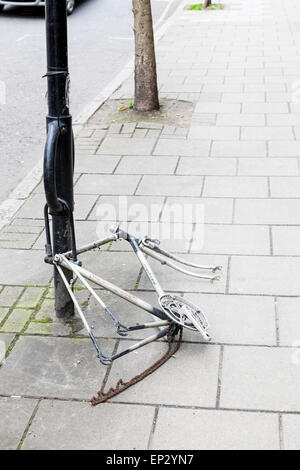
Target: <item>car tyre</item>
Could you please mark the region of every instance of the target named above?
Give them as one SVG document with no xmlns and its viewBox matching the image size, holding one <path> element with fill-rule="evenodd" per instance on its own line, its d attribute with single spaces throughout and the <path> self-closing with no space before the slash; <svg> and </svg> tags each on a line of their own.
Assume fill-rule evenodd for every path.
<svg viewBox="0 0 300 470">
<path fill-rule="evenodd" d="M 69 15 L 73 13 L 75 6 L 75 0 L 66 0 L 67 6 L 67 14 Z"/>
<path fill-rule="evenodd" d="M 4 5 L 0 5 L 0 12 L 4 9 Z"/>
</svg>

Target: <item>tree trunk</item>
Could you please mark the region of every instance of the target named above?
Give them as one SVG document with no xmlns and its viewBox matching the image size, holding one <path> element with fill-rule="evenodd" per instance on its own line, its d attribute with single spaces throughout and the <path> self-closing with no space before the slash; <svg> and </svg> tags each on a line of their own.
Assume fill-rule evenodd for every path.
<svg viewBox="0 0 300 470">
<path fill-rule="evenodd" d="M 157 81 L 156 63 L 151 6 L 151 0 L 132 0 L 134 17 L 135 51 L 135 86 L 134 109 L 139 112 L 146 112 L 159 109 L 159 105 Z"/>
<path fill-rule="evenodd" d="M 206 8 L 210 6 L 211 4 L 211 0 L 204 0 L 204 8 Z"/>
</svg>

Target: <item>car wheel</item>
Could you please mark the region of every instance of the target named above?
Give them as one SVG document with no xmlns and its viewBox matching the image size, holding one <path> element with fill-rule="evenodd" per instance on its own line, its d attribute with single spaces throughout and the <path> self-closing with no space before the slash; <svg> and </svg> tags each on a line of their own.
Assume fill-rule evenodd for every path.
<svg viewBox="0 0 300 470">
<path fill-rule="evenodd" d="M 67 5 L 67 14 L 69 15 L 74 11 L 75 5 L 75 0 L 68 0 L 66 1 Z"/>
<path fill-rule="evenodd" d="M 0 12 L 4 9 L 4 5 L 0 5 Z"/>
</svg>

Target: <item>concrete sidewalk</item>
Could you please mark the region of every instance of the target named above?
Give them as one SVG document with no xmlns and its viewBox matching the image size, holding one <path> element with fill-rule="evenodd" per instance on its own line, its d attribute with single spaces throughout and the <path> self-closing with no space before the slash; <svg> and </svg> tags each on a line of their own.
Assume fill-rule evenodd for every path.
<svg viewBox="0 0 300 470">
<path fill-rule="evenodd" d="M 93 349 L 79 320 L 64 325 L 56 321 L 53 307 L 52 270 L 43 263 L 44 236 L 42 214 L 44 197 L 41 183 L 0 236 L 1 265 L 0 280 L 0 345 L 5 343 L 9 355 L 0 370 L 0 449 L 300 449 L 300 247 L 300 176 L 299 172 L 300 138 L 299 72 L 300 60 L 300 4 L 294 0 L 226 0 L 224 11 L 201 12 L 181 10 L 157 45 L 158 70 L 161 98 L 188 101 L 189 111 L 181 120 L 180 112 L 170 125 L 165 118 L 133 122 L 105 122 L 100 111 L 92 117 L 76 140 L 77 152 L 75 193 L 78 245 L 106 235 L 106 229 L 118 219 L 133 232 L 162 236 L 164 246 L 191 261 L 224 265 L 222 280 L 212 283 L 187 277 L 152 262 L 165 290 L 179 293 L 203 307 L 211 323 L 212 344 L 202 344 L 198 335 L 185 331 L 183 347 L 168 363 L 146 379 L 109 402 L 93 408 L 88 401 L 101 387 L 106 390 L 121 378 L 128 380 L 159 358 L 167 348 L 164 342 L 156 343 L 114 363 L 112 367 L 100 366 Z M 98 254 L 91 253 L 82 257 L 84 266 L 154 303 L 155 296 L 135 257 L 122 242 Z M 117 339 L 107 318 L 100 314 L 84 289 L 77 293 L 104 351 L 110 353 L 143 337 L 143 333 L 136 333 L 129 339 Z M 123 321 L 142 321 L 149 316 L 106 293 L 102 296 Z M 113 95 L 112 99 L 132 98 L 132 77 Z"/>
</svg>

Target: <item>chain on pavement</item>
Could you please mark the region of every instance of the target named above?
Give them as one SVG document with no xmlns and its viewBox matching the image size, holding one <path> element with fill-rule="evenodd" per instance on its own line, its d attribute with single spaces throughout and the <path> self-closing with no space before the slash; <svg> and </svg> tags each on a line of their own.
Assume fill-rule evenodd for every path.
<svg viewBox="0 0 300 470">
<path fill-rule="evenodd" d="M 171 332 L 174 326 L 171 326 L 167 335 L 168 339 L 168 349 L 166 353 L 157 361 L 152 365 L 141 373 L 137 375 L 127 382 L 125 382 L 121 379 L 118 381 L 115 388 L 112 387 L 105 393 L 100 390 L 97 392 L 97 396 L 92 397 L 90 401 L 93 406 L 95 406 L 101 403 L 105 402 L 109 399 L 121 393 L 133 385 L 139 382 L 154 372 L 160 367 L 168 361 L 179 349 L 181 345 L 182 341 L 182 332 L 183 328 L 181 327 L 176 328 L 175 332 Z M 178 341 L 175 343 L 175 336 L 179 333 Z"/>
</svg>

